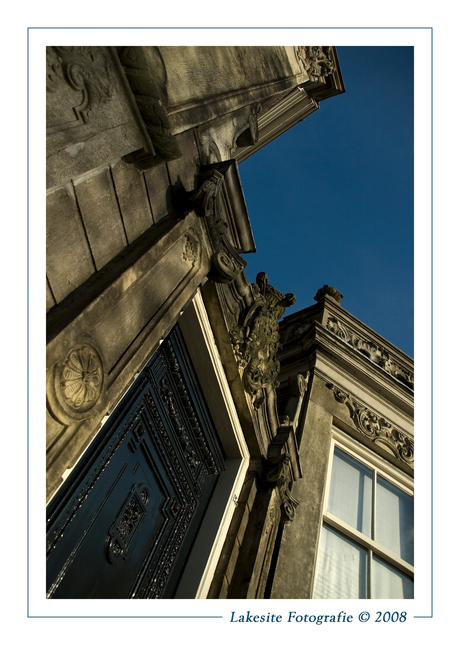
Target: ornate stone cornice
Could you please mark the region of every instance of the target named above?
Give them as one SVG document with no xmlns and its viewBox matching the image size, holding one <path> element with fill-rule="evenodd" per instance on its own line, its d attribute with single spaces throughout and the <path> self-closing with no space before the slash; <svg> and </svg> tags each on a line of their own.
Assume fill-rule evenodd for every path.
<svg viewBox="0 0 460 645">
<path fill-rule="evenodd" d="M 387 421 L 370 410 L 360 403 L 353 399 L 350 395 L 331 383 L 326 383 L 327 387 L 332 390 L 335 398 L 339 403 L 345 404 L 348 408 L 352 419 L 357 430 L 377 445 L 381 445 L 391 450 L 395 457 L 406 464 L 413 469 L 414 467 L 414 442 L 412 438 L 401 431 Z"/>
<path fill-rule="evenodd" d="M 230 330 L 230 335 L 236 359 L 239 366 L 244 369 L 243 376 L 243 382 L 247 391 L 252 395 L 254 407 L 259 407 L 263 399 L 263 389 L 271 385 L 278 386 L 276 381 L 280 368 L 280 363 L 275 357 L 281 346 L 279 342 L 279 329 L 278 322 L 287 307 L 291 306 L 296 302 L 293 294 L 284 295 L 269 284 L 267 275 L 262 272 L 257 275 L 256 283 L 253 287 L 254 301 L 241 315 L 240 324 L 234 324 Z"/>
<path fill-rule="evenodd" d="M 410 388 L 414 390 L 414 373 L 400 366 L 385 348 L 371 340 L 362 338 L 335 317 L 329 315 L 326 325 L 327 329 L 350 345 L 382 368 L 392 376 L 403 383 Z"/>
</svg>

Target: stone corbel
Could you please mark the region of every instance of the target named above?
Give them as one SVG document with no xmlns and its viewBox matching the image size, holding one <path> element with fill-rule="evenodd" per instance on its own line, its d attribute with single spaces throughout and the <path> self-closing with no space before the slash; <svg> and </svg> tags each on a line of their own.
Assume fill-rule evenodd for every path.
<svg viewBox="0 0 460 645">
<path fill-rule="evenodd" d="M 197 189 L 187 195 L 187 205 L 186 210 L 194 209 L 198 216 L 202 217 L 205 221 L 212 250 L 211 262 L 212 266 L 209 276 L 214 281 L 227 284 L 232 283 L 248 264 L 240 255 L 240 250 L 236 248 L 230 240 L 228 222 L 223 218 L 222 195 L 224 180 L 224 174 L 213 168 L 202 175 L 202 181 Z"/>
<path fill-rule="evenodd" d="M 299 501 L 292 496 L 290 489 L 290 485 L 293 479 L 293 471 L 292 456 L 286 450 L 286 445 L 289 437 L 293 435 L 293 429 L 292 425 L 281 425 L 268 450 L 267 458 L 263 460 L 262 480 L 268 484 L 277 488 L 280 498 L 281 521 L 285 523 L 293 521 Z"/>
</svg>

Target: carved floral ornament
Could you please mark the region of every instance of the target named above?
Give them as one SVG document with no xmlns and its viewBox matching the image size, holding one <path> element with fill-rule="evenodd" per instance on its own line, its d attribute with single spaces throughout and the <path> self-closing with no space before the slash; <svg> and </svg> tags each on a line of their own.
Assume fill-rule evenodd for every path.
<svg viewBox="0 0 460 645">
<path fill-rule="evenodd" d="M 361 338 L 348 328 L 335 317 L 330 316 L 327 321 L 326 325 L 327 329 L 363 354 L 373 362 L 378 365 L 391 375 L 413 390 L 414 386 L 414 374 L 408 370 L 401 367 L 390 355 L 386 350 L 372 341 L 366 340 Z"/>
<path fill-rule="evenodd" d="M 182 257 L 184 261 L 192 263 L 192 269 L 200 256 L 200 242 L 195 234 L 191 228 L 184 234 L 184 241 Z"/>
<path fill-rule="evenodd" d="M 267 275 L 262 272 L 257 275 L 256 282 L 253 286 L 254 302 L 243 314 L 241 324 L 233 325 L 230 331 L 230 335 L 237 363 L 243 370 L 243 381 L 247 390 L 253 397 L 253 403 L 255 407 L 259 407 L 263 399 L 263 389 L 271 385 L 277 386 L 276 379 L 280 369 L 280 364 L 276 357 L 277 352 L 281 347 L 279 340 L 279 327 L 278 322 L 287 307 L 291 306 L 296 302 L 293 294 L 284 295 L 269 284 Z"/>
<path fill-rule="evenodd" d="M 335 399 L 339 402 L 345 404 L 348 408 L 352 419 L 357 429 L 364 435 L 376 444 L 380 444 L 390 449 L 394 456 L 412 468 L 414 468 L 414 443 L 413 439 L 396 428 L 382 417 L 380 417 L 361 404 L 351 398 L 347 393 L 330 383 L 326 383 L 326 386 L 333 391 Z"/>
<path fill-rule="evenodd" d="M 74 348 L 67 354 L 62 367 L 59 384 L 63 399 L 67 406 L 73 411 L 79 413 L 85 412 L 93 407 L 99 399 L 102 391 L 103 383 L 103 368 L 101 358 L 95 349 L 88 344 L 83 344 Z"/>
<path fill-rule="evenodd" d="M 295 48 L 295 53 L 298 60 L 301 65 L 310 77 L 318 78 L 327 76 L 331 74 L 336 70 L 332 58 L 331 47 L 319 46 L 299 46 Z"/>
</svg>

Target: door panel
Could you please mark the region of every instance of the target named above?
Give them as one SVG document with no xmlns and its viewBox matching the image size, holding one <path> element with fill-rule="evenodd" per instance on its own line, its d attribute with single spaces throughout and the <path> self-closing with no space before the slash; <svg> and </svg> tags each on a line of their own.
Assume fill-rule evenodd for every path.
<svg viewBox="0 0 460 645">
<path fill-rule="evenodd" d="M 48 511 L 47 550 L 47 595 L 51 598 L 167 598 L 173 595 L 220 472 L 224 470 L 224 455 L 208 412 L 179 330 L 175 328 L 121 402 L 50 505 Z"/>
</svg>

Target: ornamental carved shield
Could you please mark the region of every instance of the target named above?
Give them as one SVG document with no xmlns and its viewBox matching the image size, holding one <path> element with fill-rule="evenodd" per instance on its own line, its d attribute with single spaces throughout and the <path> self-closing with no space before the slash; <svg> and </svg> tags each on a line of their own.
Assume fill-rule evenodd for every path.
<svg viewBox="0 0 460 645">
<path fill-rule="evenodd" d="M 268 276 L 264 273 L 259 273 L 253 286 L 254 302 L 243 314 L 242 323 L 231 327 L 230 334 L 236 359 L 239 365 L 243 370 L 243 382 L 247 391 L 253 396 L 254 407 L 259 407 L 263 399 L 263 390 L 272 384 L 276 387 L 276 379 L 280 369 L 280 364 L 276 357 L 278 351 L 281 347 L 279 340 L 279 327 L 278 322 L 287 307 L 295 304 L 295 297 L 291 294 L 283 294 L 268 284 Z"/>
</svg>

